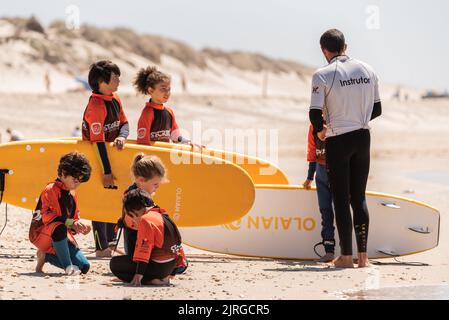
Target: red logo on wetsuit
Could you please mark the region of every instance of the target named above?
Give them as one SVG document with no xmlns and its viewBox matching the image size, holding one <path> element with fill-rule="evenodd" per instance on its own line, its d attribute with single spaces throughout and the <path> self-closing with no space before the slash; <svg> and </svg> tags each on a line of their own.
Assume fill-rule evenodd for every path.
<svg viewBox="0 0 449 320">
<path fill-rule="evenodd" d="M 101 123 L 100 123 L 96 122 L 98 123 L 93 123 L 91 126 L 91 130 L 94 135 L 99 135 L 101 132 L 102 128 Z"/>
<path fill-rule="evenodd" d="M 138 139 L 142 139 L 145 138 L 146 132 L 146 128 L 139 128 L 138 131 Z"/>
<path fill-rule="evenodd" d="M 141 245 L 142 249 L 147 248 L 148 248 L 148 239 L 144 238 L 146 239 L 143 239 Z"/>
</svg>

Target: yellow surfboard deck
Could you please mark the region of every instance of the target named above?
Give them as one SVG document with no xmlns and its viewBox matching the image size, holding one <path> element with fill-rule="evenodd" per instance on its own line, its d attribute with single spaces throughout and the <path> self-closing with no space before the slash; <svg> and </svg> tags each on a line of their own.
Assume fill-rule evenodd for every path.
<svg viewBox="0 0 449 320">
<path fill-rule="evenodd" d="M 108 152 L 113 172 L 117 179 L 115 183 L 118 190 L 104 189 L 101 181 L 102 173 L 98 158 L 91 143 L 77 140 L 42 140 L 40 141 L 26 141 L 10 143 L 0 145 L 0 169 L 7 169 L 11 171 L 6 176 L 5 190 L 3 201 L 16 206 L 33 210 L 42 191 L 48 182 L 56 178 L 58 164 L 61 156 L 72 151 L 84 153 L 90 161 L 92 168 L 91 179 L 77 189 L 81 218 L 90 220 L 108 222 L 116 222 L 121 213 L 122 194 L 133 181 L 130 168 L 135 155 L 140 152 L 160 157 L 167 169 L 168 181 L 159 188 L 154 198 L 157 204 L 168 211 L 179 226 L 210 226 L 231 222 L 245 215 L 252 207 L 255 196 L 254 184 L 249 175 L 241 168 L 227 161 L 199 154 L 173 149 L 128 144 L 123 151 L 118 151 L 108 143 Z"/>
<path fill-rule="evenodd" d="M 181 150 L 198 153 L 226 160 L 239 166 L 247 172 L 251 177 L 255 185 L 256 184 L 271 184 L 288 185 L 289 183 L 287 176 L 284 171 L 271 162 L 252 156 L 228 151 L 205 148 L 193 148 L 189 145 L 181 144 L 158 142 L 153 142 L 150 146 Z M 126 144 L 137 144 L 136 140 L 127 140 Z M 70 137 L 66 138 L 59 138 L 65 140 L 80 140 L 80 138 L 73 138 Z"/>
</svg>

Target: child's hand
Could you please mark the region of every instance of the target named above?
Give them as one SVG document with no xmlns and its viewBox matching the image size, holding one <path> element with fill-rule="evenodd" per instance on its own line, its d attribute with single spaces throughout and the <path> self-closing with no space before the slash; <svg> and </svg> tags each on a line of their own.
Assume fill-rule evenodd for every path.
<svg viewBox="0 0 449 320">
<path fill-rule="evenodd" d="M 317 133 L 317 137 L 322 141 L 325 141 L 326 137 L 326 133 L 327 129 L 326 125 L 324 125 L 322 131 L 321 131 Z"/>
<path fill-rule="evenodd" d="M 91 229 L 91 225 L 85 225 L 85 231 L 81 234 L 85 235 L 89 234 L 92 228 Z"/>
<path fill-rule="evenodd" d="M 189 143 L 190 147 L 191 145 L 192 151 L 193 151 L 196 146 L 198 149 L 202 149 L 206 148 L 206 146 L 197 144 L 190 142 Z"/>
<path fill-rule="evenodd" d="M 91 227 L 87 225 L 85 225 L 81 222 L 78 221 L 74 223 L 72 227 L 75 231 L 75 232 L 80 233 L 84 235 L 88 234 L 91 230 Z"/>
<path fill-rule="evenodd" d="M 126 140 L 124 137 L 120 137 L 116 138 L 113 144 L 117 149 L 118 150 L 120 151 L 124 149 L 125 144 Z"/>
<path fill-rule="evenodd" d="M 141 286 L 141 282 L 143 278 L 143 275 L 137 274 L 135 274 L 134 277 L 131 282 L 131 285 L 134 286 L 138 287 Z"/>
<path fill-rule="evenodd" d="M 116 179 L 114 175 L 112 173 L 110 174 L 104 174 L 102 178 L 102 180 L 104 188 L 112 189 L 114 186 L 114 180 Z"/>
<path fill-rule="evenodd" d="M 312 180 L 307 179 L 303 184 L 303 186 L 305 189 L 309 189 L 311 188 Z"/>
</svg>

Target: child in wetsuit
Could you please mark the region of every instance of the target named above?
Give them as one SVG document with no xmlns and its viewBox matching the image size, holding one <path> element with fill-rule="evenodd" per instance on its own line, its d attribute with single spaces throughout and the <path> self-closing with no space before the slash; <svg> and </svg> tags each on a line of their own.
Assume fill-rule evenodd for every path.
<svg viewBox="0 0 449 320">
<path fill-rule="evenodd" d="M 91 229 L 89 225 L 85 225 L 79 221 L 80 217 L 75 190 L 80 184 L 89 180 L 91 172 L 91 168 L 89 162 L 84 155 L 74 152 L 63 156 L 60 160 L 57 179 L 49 183 L 41 194 L 32 219 L 29 232 L 29 240 L 38 248 L 37 255 L 37 261 L 36 272 L 42 273 L 44 264 L 48 262 L 53 265 L 64 270 L 67 275 L 78 275 L 81 273 L 86 274 L 90 268 L 90 264 L 78 247 L 73 235 L 80 233 L 85 235 L 89 233 Z"/>
<path fill-rule="evenodd" d="M 89 73 L 89 83 L 93 91 L 83 116 L 82 131 L 83 140 L 92 142 L 101 164 L 103 184 L 104 188 L 115 189 L 113 171 L 110 164 L 106 146 L 106 142 L 113 142 L 115 147 L 120 151 L 124 148 L 124 144 L 129 134 L 129 126 L 127 118 L 124 112 L 120 98 L 116 92 L 119 86 L 120 68 L 110 61 L 100 61 L 91 65 Z M 93 221 L 92 223 L 97 257 L 110 257 L 112 253 L 111 249 L 115 250 L 114 245 L 116 237 L 115 228 L 115 224 Z"/>
<path fill-rule="evenodd" d="M 137 238 L 135 242 L 128 244 L 128 254 L 123 256 L 116 256 L 111 259 L 110 264 L 111 272 L 121 280 L 130 283 L 135 286 L 146 285 L 156 285 L 169 284 L 170 276 L 176 274 L 176 269 L 180 267 L 186 268 L 187 264 L 182 247 L 181 237 L 178 229 L 174 223 L 169 217 L 164 210 L 155 205 L 150 196 L 147 192 L 141 189 L 133 189 L 126 194 L 123 201 L 124 211 L 127 216 L 132 219 L 134 224 L 137 225 Z"/>
<path fill-rule="evenodd" d="M 137 137 L 137 143 L 147 145 L 153 141 L 190 143 L 190 141 L 182 137 L 172 109 L 163 105 L 169 100 L 171 91 L 171 78 L 167 75 L 157 70 L 156 67 L 149 67 L 139 70 L 134 82 L 134 86 L 139 93 L 151 96 L 150 100 L 146 104 L 142 112 L 138 122 Z"/>
</svg>

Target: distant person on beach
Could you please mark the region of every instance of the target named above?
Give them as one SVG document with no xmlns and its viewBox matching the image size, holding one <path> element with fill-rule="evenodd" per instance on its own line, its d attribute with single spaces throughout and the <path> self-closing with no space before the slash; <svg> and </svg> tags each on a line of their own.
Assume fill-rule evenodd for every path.
<svg viewBox="0 0 449 320">
<path fill-rule="evenodd" d="M 319 259 L 319 262 L 330 262 L 334 260 L 335 246 L 335 241 L 334 212 L 332 200 L 332 195 L 327 174 L 325 148 L 325 142 L 319 139 L 313 129 L 311 124 L 309 128 L 308 139 L 307 160 L 309 163 L 309 168 L 306 181 L 302 185 L 309 190 L 316 174 L 316 188 L 320 213 L 321 213 L 322 227 L 321 235 L 322 239 L 321 243 L 324 247 L 325 251 L 325 255 Z"/>
<path fill-rule="evenodd" d="M 174 222 L 171 220 L 165 210 L 155 205 L 149 194 L 145 191 L 141 189 L 133 189 L 126 194 L 123 201 L 124 213 L 137 226 L 136 239 L 130 246 L 126 255 L 112 257 L 110 264 L 111 272 L 123 282 L 131 283 L 133 286 L 150 285 L 168 285 L 170 282 L 170 277 L 176 273 L 176 269 L 180 267 L 186 267 L 185 257 L 182 248 L 182 240 L 178 229 Z"/>
<path fill-rule="evenodd" d="M 72 137 L 82 137 L 82 132 L 80 128 L 80 126 L 76 126 L 72 132 Z"/>
<path fill-rule="evenodd" d="M 86 157 L 79 153 L 74 152 L 64 155 L 60 160 L 58 168 L 58 179 L 49 183 L 41 194 L 32 219 L 29 232 L 29 240 L 38 248 L 37 255 L 37 259 L 36 272 L 42 273 L 44 264 L 48 262 L 53 265 L 64 270 L 67 275 L 78 275 L 81 273 L 85 274 L 89 271 L 90 265 L 77 244 L 74 237 L 77 234 L 87 235 L 91 231 L 91 227 L 79 221 L 79 212 L 75 190 L 80 184 L 88 181 L 91 173 L 91 167 Z"/>
<path fill-rule="evenodd" d="M 186 77 L 184 73 L 182 73 L 181 76 L 181 83 L 183 91 L 183 93 L 187 93 L 188 91 L 187 85 L 187 81 Z"/>
<path fill-rule="evenodd" d="M 369 263 L 367 253 L 369 222 L 369 215 L 365 195 L 370 163 L 370 128 L 368 124 L 371 120 L 381 115 L 381 105 L 378 87 L 378 77 L 371 67 L 365 63 L 351 58 L 345 54 L 347 47 L 343 33 L 335 29 L 324 32 L 320 39 L 321 50 L 329 65 L 317 70 L 312 77 L 311 105 L 309 115 L 315 132 L 320 140 L 326 140 L 325 149 L 328 174 L 334 204 L 336 221 L 340 242 L 341 255 L 333 261 L 334 267 L 345 268 L 353 268 L 352 231 L 354 225 L 358 254 L 358 267 L 366 267 Z M 353 210 L 353 223 L 351 214 L 350 205 Z M 326 125 L 324 125 L 323 114 L 325 118 Z"/>
<path fill-rule="evenodd" d="M 138 122 L 137 137 L 137 143 L 147 145 L 154 141 L 182 143 L 190 144 L 191 142 L 181 136 L 179 127 L 176 121 L 174 113 L 172 109 L 164 105 L 169 100 L 171 92 L 171 78 L 167 75 L 161 72 L 155 67 L 149 67 L 139 70 L 134 82 L 134 86 L 139 93 L 150 96 L 150 100 L 146 104 L 142 112 Z"/>
<path fill-rule="evenodd" d="M 16 130 L 13 130 L 9 128 L 7 128 L 6 132 L 10 137 L 9 142 L 20 141 L 24 140 L 24 137 L 22 133 Z"/>
<path fill-rule="evenodd" d="M 89 84 L 93 90 L 83 116 L 82 131 L 82 136 L 83 140 L 92 142 L 99 158 L 102 170 L 103 188 L 115 189 L 114 182 L 115 178 L 110 163 L 106 146 L 106 142 L 113 142 L 118 151 L 123 150 L 125 142 L 129 134 L 129 126 L 127 118 L 124 112 L 120 98 L 116 92 L 120 82 L 119 78 L 121 73 L 119 67 L 110 61 L 102 60 L 91 65 L 88 78 Z M 115 224 L 93 221 L 92 223 L 97 257 L 111 257 L 116 239 Z"/>
<path fill-rule="evenodd" d="M 401 99 L 401 88 L 399 87 L 397 87 L 395 92 L 392 97 L 392 100 L 396 100 L 400 101 Z"/>
<path fill-rule="evenodd" d="M 44 79 L 46 89 L 47 93 L 47 94 L 51 94 L 51 80 L 48 70 L 45 74 Z"/>
</svg>

